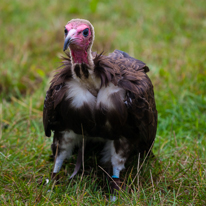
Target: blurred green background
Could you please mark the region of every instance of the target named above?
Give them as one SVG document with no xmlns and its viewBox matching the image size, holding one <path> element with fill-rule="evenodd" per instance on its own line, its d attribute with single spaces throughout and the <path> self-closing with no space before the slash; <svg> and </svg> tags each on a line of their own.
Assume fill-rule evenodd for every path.
<svg viewBox="0 0 206 206">
<path fill-rule="evenodd" d="M 72 198 L 64 192 L 67 185 L 48 196 L 46 190 L 37 188 L 35 178 L 39 175 L 48 175 L 53 165 L 46 158 L 50 152 L 51 139 L 45 139 L 42 124 L 42 114 L 43 102 L 50 78 L 60 63 L 59 57 L 63 54 L 64 26 L 71 18 L 81 18 L 88 19 L 93 25 L 95 29 L 95 41 L 93 47 L 93 51 L 109 53 L 116 49 L 124 51 L 146 63 L 150 68 L 149 75 L 154 85 L 157 108 L 159 116 L 157 136 L 154 147 L 154 152 L 161 160 L 163 173 L 157 177 L 157 181 L 151 188 L 151 178 L 141 179 L 145 186 L 136 188 L 121 200 L 123 205 L 129 201 L 131 205 L 143 204 L 162 205 L 178 204 L 199 205 L 205 205 L 206 183 L 206 137 L 206 4 L 206 0 L 177 0 L 169 1 L 159 0 L 153 1 L 147 0 L 131 1 L 133 0 L 111 1 L 85 0 L 79 1 L 53 0 L 49 1 L 3 0 L 0 4 L 0 122 L 0 165 L 1 169 L 0 180 L 1 187 L 0 192 L 0 201 L 4 204 L 50 204 L 50 200 L 56 204 L 64 204 L 68 201 L 72 204 L 108 204 L 104 194 L 87 186 L 87 195 L 78 203 L 79 196 L 74 191 Z M 151 171 L 158 174 L 157 168 L 153 167 Z M 84 180 L 80 186 L 84 187 Z M 102 195 L 96 197 L 97 192 Z M 32 196 L 34 190 L 36 195 Z M 12 190 L 12 194 L 7 193 Z"/>
</svg>

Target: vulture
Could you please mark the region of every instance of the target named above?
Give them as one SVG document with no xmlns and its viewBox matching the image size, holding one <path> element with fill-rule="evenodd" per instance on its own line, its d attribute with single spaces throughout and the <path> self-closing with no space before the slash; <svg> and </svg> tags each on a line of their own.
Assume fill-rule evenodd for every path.
<svg viewBox="0 0 206 206">
<path fill-rule="evenodd" d="M 63 59 L 61 67 L 53 77 L 44 102 L 43 119 L 45 134 L 49 138 L 53 132 L 53 142 L 51 146 L 52 151 L 55 158 L 52 179 L 58 179 L 58 173 L 62 166 L 64 160 L 71 157 L 73 150 L 75 146 L 79 147 L 76 166 L 71 178 L 76 174 L 81 166 L 83 148 L 82 145 L 91 141 L 95 143 L 100 142 L 105 144 L 102 153 L 102 163 L 106 165 L 111 165 L 112 171 L 110 178 L 116 184 L 111 184 L 111 191 L 115 191 L 120 185 L 120 173 L 125 167 L 125 163 L 132 154 L 140 154 L 142 158 L 146 154 L 151 154 L 151 149 L 156 136 L 157 122 L 157 113 L 154 96 L 153 86 L 150 80 L 146 73 L 150 70 L 145 63 L 130 56 L 123 51 L 117 50 L 107 56 L 102 53 L 98 54 L 92 51 L 92 47 L 95 35 L 93 26 L 89 21 L 82 19 L 72 19 L 65 25 L 64 32 L 65 37 L 63 49 L 66 55 Z M 90 146 L 88 150 L 94 150 Z M 69 48 L 69 52 L 65 51 Z"/>
</svg>

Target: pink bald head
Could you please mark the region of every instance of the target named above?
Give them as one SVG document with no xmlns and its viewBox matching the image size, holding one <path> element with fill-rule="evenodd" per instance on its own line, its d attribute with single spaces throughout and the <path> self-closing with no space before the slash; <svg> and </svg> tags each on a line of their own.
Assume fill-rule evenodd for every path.
<svg viewBox="0 0 206 206">
<path fill-rule="evenodd" d="M 94 36 L 94 32 L 93 27 L 90 22 L 80 19 L 74 19 L 70 21 L 69 21 L 65 27 L 65 39 L 64 50 L 66 50 L 68 46 L 70 49 L 74 64 L 75 63 L 84 63 L 88 64 L 88 52 L 90 52 L 89 48 L 92 46 Z"/>
</svg>

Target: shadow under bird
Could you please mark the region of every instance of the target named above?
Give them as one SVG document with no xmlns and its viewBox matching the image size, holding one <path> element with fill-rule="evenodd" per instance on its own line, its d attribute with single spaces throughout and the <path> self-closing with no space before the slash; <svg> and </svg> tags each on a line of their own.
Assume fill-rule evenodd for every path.
<svg viewBox="0 0 206 206">
<path fill-rule="evenodd" d="M 77 173 L 81 165 L 83 137 L 86 145 L 88 141 L 101 142 L 106 143 L 102 153 L 102 163 L 111 166 L 113 170 L 111 178 L 115 184 L 111 184 L 111 191 L 118 190 L 120 185 L 120 172 L 125 168 L 125 163 L 130 155 L 135 153 L 139 154 L 143 157 L 146 153 L 151 153 L 151 148 L 155 139 L 157 126 L 157 114 L 152 83 L 147 75 L 149 68 L 141 61 L 129 56 L 127 53 L 117 50 L 107 56 L 92 52 L 92 46 L 94 39 L 94 29 L 92 25 L 89 21 L 81 19 L 73 19 L 65 25 L 65 40 L 63 50 L 65 51 L 69 48 L 70 52 L 66 52 L 67 57 L 63 57 L 63 63 L 61 68 L 54 76 L 48 89 L 44 103 L 43 118 L 44 128 L 46 136 L 50 137 L 53 130 L 53 143 L 51 146 L 55 159 L 54 167 L 52 175 L 52 179 L 58 180 L 58 173 L 62 166 L 64 160 L 71 157 L 74 147 L 79 145 L 79 150 L 75 170 L 71 178 Z"/>
</svg>

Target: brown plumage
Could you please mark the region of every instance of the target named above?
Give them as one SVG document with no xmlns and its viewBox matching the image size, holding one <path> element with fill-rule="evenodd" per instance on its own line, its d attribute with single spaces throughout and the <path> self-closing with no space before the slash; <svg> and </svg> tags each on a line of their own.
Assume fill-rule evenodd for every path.
<svg viewBox="0 0 206 206">
<path fill-rule="evenodd" d="M 157 126 L 157 114 L 152 83 L 147 75 L 149 68 L 141 61 L 131 57 L 127 53 L 117 50 L 107 56 L 100 54 L 92 53 L 88 60 L 74 54 L 76 47 L 69 46 L 71 53 L 66 53 L 66 57 L 63 57 L 63 64 L 52 80 L 44 102 L 43 121 L 46 136 L 51 137 L 51 131 L 54 131 L 54 140 L 52 146 L 54 156 L 58 144 L 58 151 L 56 163 L 56 168 L 53 172 L 53 178 L 61 167 L 62 161 L 71 155 L 73 147 L 82 140 L 82 127 L 86 139 L 97 141 L 105 141 L 106 145 L 104 151 L 103 163 L 110 163 L 113 167 L 113 178 L 119 178 L 118 174 L 124 168 L 124 164 L 128 156 L 133 152 L 142 154 L 147 153 L 152 145 L 155 138 Z M 78 19 L 69 22 L 65 28 L 69 34 L 65 36 L 65 42 L 64 49 L 67 48 L 68 42 L 75 31 L 83 27 L 83 32 L 87 32 L 85 25 L 90 26 L 87 28 L 92 30 L 91 35 L 95 34 L 91 24 L 84 20 L 79 21 Z M 86 51 L 90 53 L 91 42 Z M 76 28 L 74 24 L 77 22 Z"/>
</svg>

